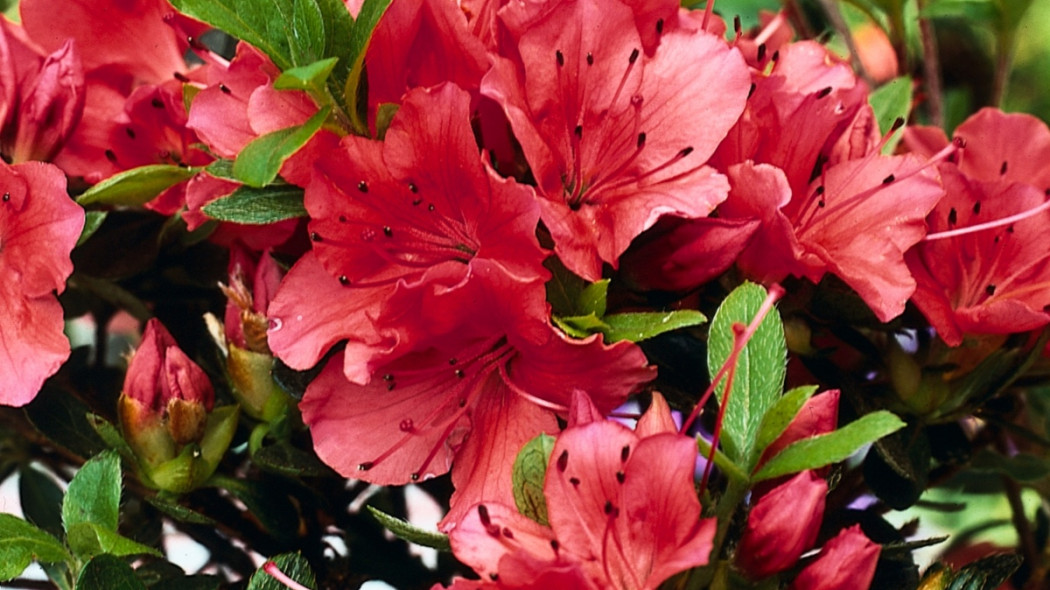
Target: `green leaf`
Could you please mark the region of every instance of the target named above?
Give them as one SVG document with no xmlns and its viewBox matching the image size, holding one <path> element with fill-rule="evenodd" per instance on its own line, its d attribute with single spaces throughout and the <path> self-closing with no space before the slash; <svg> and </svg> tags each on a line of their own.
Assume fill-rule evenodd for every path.
<svg viewBox="0 0 1050 590">
<path fill-rule="evenodd" d="M 934 19 L 939 18 L 962 18 L 977 22 L 987 22 L 995 20 L 998 15 L 994 5 L 988 0 L 933 0 L 925 5 L 920 14 L 921 17 Z"/>
<path fill-rule="evenodd" d="M 85 222 L 84 227 L 78 240 L 76 245 L 79 246 L 85 242 L 95 233 L 105 220 L 108 215 L 107 211 L 87 211 L 85 214 Z"/>
<path fill-rule="evenodd" d="M 552 316 L 554 323 L 569 335 L 575 338 L 585 338 L 593 334 L 603 332 L 609 329 L 610 327 L 592 313 L 585 315 L 566 317 Z"/>
<path fill-rule="evenodd" d="M 20 575 L 33 561 L 52 562 L 62 562 L 71 559 L 64 546 L 56 538 L 24 520 L 10 514 L 0 513 L 0 581 L 8 581 Z"/>
<path fill-rule="evenodd" d="M 280 74 L 273 84 L 275 88 L 281 90 L 288 89 L 301 90 L 311 92 L 322 92 L 327 79 L 338 62 L 338 58 L 332 57 L 290 69 Z"/>
<path fill-rule="evenodd" d="M 234 162 L 233 171 L 236 178 L 245 184 L 255 187 L 262 187 L 271 183 L 275 180 L 282 164 L 305 144 L 320 128 L 330 112 L 330 107 L 325 106 L 303 124 L 274 131 L 259 137 L 252 141 L 243 148 Z"/>
<path fill-rule="evenodd" d="M 807 400 L 817 391 L 818 387 L 814 385 L 795 388 L 785 393 L 764 415 L 757 434 L 752 459 L 747 466 L 748 471 L 752 468 L 766 448 L 776 440 L 784 431 L 801 409 Z"/>
<path fill-rule="evenodd" d="M 219 158 L 215 160 L 203 169 L 209 174 L 217 178 L 232 180 L 236 180 L 233 170 L 234 162 L 233 160 Z"/>
<path fill-rule="evenodd" d="M 186 507 L 178 502 L 177 496 L 166 492 L 161 492 L 154 496 L 145 498 L 148 503 L 170 517 L 183 522 L 213 526 L 218 525 L 215 521 L 205 515 Z"/>
<path fill-rule="evenodd" d="M 1020 453 L 1014 456 L 1006 456 L 984 448 L 972 459 L 972 469 L 987 472 L 991 471 L 1003 474 L 1018 482 L 1027 483 L 1033 483 L 1045 479 L 1050 473 L 1050 460 L 1045 458 L 1027 453 Z"/>
<path fill-rule="evenodd" d="M 308 561 L 297 553 L 288 553 L 276 556 L 271 559 L 281 572 L 297 582 L 309 588 L 316 588 L 316 580 Z M 253 574 L 248 583 L 247 590 L 287 590 L 287 587 L 260 568 Z"/>
<path fill-rule="evenodd" d="M 244 503 L 248 510 L 259 522 L 266 531 L 283 542 L 290 542 L 294 539 L 299 526 L 300 517 L 297 509 L 283 489 L 259 481 L 235 479 L 217 474 L 208 483 L 226 490 Z"/>
<path fill-rule="evenodd" d="M 406 521 L 385 513 L 370 505 L 366 507 L 379 523 L 398 537 L 411 543 L 444 551 L 451 551 L 448 536 L 444 534 L 419 528 Z"/>
<path fill-rule="evenodd" d="M 89 561 L 80 573 L 75 586 L 76 590 L 146 590 L 144 584 L 140 581 L 131 567 L 123 560 L 113 555 L 102 554 Z"/>
<path fill-rule="evenodd" d="M 736 463 L 743 464 L 750 460 L 763 417 L 782 395 L 786 371 L 786 344 L 783 326 L 778 313 L 775 309 L 768 313 L 737 358 L 734 380 L 725 412 L 722 435 L 727 455 Z M 745 283 L 729 294 L 716 313 L 710 326 L 707 364 L 712 378 L 729 358 L 734 346 L 733 324 L 745 325 L 751 323 L 766 298 L 766 289 L 753 283 Z M 725 403 L 725 378 L 715 388 L 720 403 Z"/>
<path fill-rule="evenodd" d="M 280 442 L 261 448 L 252 455 L 252 461 L 264 469 L 290 477 L 325 477 L 334 474 L 331 469 L 317 458 L 315 454 L 301 450 L 286 442 Z"/>
<path fill-rule="evenodd" d="M 62 523 L 68 535 L 72 527 L 80 523 L 92 523 L 114 532 L 118 529 L 119 507 L 121 492 L 121 469 L 119 456 L 114 451 L 105 451 L 90 460 L 81 467 L 68 486 L 62 507 Z"/>
<path fill-rule="evenodd" d="M 757 482 L 810 469 L 815 469 L 845 460 L 866 445 L 894 432 L 904 427 L 905 423 L 895 415 L 885 410 L 880 410 L 867 415 L 833 432 L 804 439 L 792 443 L 771 459 L 754 475 L 751 482 Z"/>
<path fill-rule="evenodd" d="M 685 327 L 700 325 L 708 320 L 701 312 L 694 310 L 675 310 L 666 312 L 633 312 L 608 315 L 602 318 L 608 329 L 603 331 L 606 337 L 606 342 L 610 343 L 622 340 L 637 342 L 651 338 L 666 332 Z"/>
<path fill-rule="evenodd" d="M 194 176 L 199 169 L 168 165 L 147 165 L 118 173 L 92 186 L 75 200 L 82 206 L 101 204 L 102 205 L 141 206 L 150 201 L 167 189 Z"/>
<path fill-rule="evenodd" d="M 966 565 L 954 574 L 951 583 L 947 586 L 948 590 L 994 590 L 1000 587 L 1021 565 L 1024 560 L 1017 554 L 1000 554 L 983 558 Z"/>
<path fill-rule="evenodd" d="M 907 76 L 901 76 L 884 84 L 869 95 L 869 102 L 874 112 L 881 133 L 887 133 L 898 118 L 906 122 L 911 109 L 912 101 L 912 79 Z M 882 154 L 892 154 L 903 135 L 903 125 L 895 131 L 882 150 Z"/>
<path fill-rule="evenodd" d="M 400 105 L 396 103 L 381 103 L 377 108 L 375 117 L 376 135 L 376 139 L 383 140 L 390 125 L 394 117 L 398 111 Z"/>
<path fill-rule="evenodd" d="M 23 513 L 28 521 L 41 528 L 53 535 L 59 536 L 63 533 L 63 529 L 60 515 L 63 498 L 63 492 L 56 482 L 48 475 L 30 465 L 26 465 L 19 471 L 19 496 Z"/>
<path fill-rule="evenodd" d="M 267 54 L 278 68 L 283 70 L 293 66 L 292 53 L 289 39 L 292 30 L 287 25 L 292 19 L 290 3 L 284 0 L 173 0 L 172 4 L 181 12 L 210 24 L 241 40 L 248 42 Z"/>
<path fill-rule="evenodd" d="M 556 317 L 568 317 L 586 315 L 593 310 L 584 310 L 580 302 L 583 291 L 588 287 L 588 283 L 583 279 L 570 271 L 555 257 L 550 257 L 544 262 L 544 266 L 551 271 L 553 277 L 545 284 L 547 301 L 552 305 L 552 314 Z"/>
<path fill-rule="evenodd" d="M 35 399 L 25 407 L 26 414 L 33 426 L 51 441 L 81 457 L 92 456 L 105 450 L 106 446 L 89 424 L 85 417 L 91 410 L 72 393 L 46 384 Z"/>
<path fill-rule="evenodd" d="M 555 437 L 542 433 L 523 446 L 516 457 L 512 470 L 512 488 L 516 506 L 520 513 L 543 525 L 548 525 L 547 507 L 543 490 L 546 472 L 555 441 Z"/>
<path fill-rule="evenodd" d="M 303 204 L 304 189 L 293 185 L 282 184 L 258 188 L 242 186 L 229 195 L 215 200 L 204 206 L 201 210 L 209 217 L 221 221 L 255 225 L 262 225 L 297 217 L 307 216 L 307 212 Z"/>
<path fill-rule="evenodd" d="M 325 49 L 325 25 L 320 8 L 315 0 L 293 0 L 291 25 L 292 29 L 290 39 L 293 63 L 298 66 L 315 62 L 322 57 Z"/>
<path fill-rule="evenodd" d="M 105 442 L 111 448 L 117 451 L 126 459 L 133 462 L 137 459 L 135 453 L 116 427 L 102 417 L 92 413 L 88 413 L 87 418 L 88 422 Z"/>
<path fill-rule="evenodd" d="M 364 71 L 364 59 L 376 25 L 389 6 L 391 0 L 365 0 L 352 27 L 347 55 L 349 68 L 348 76 L 344 80 L 341 88 L 337 89 L 335 93 L 343 96 L 350 111 L 353 126 L 356 132 L 362 135 L 367 135 L 368 131 L 367 125 L 356 108 L 358 104 L 363 102 L 358 100 L 358 92 L 361 86 L 360 82 Z"/>
<path fill-rule="evenodd" d="M 109 554 L 117 556 L 143 555 L 147 554 L 162 557 L 161 553 L 153 548 L 139 543 L 95 523 L 87 522 L 81 522 L 67 528 L 67 545 L 79 559 L 86 560 L 102 554 Z"/>
</svg>

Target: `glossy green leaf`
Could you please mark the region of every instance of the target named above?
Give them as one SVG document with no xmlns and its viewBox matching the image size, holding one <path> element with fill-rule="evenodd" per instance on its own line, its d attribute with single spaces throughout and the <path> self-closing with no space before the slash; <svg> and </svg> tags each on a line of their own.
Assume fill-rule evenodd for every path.
<svg viewBox="0 0 1050 590">
<path fill-rule="evenodd" d="M 76 583 L 76 590 L 146 590 L 145 585 L 139 580 L 134 571 L 125 561 L 113 555 L 102 554 L 89 561 L 81 571 Z"/>
<path fill-rule="evenodd" d="M 448 536 L 444 534 L 419 528 L 406 521 L 385 513 L 371 506 L 365 506 L 377 521 L 396 536 L 411 543 L 444 551 L 450 551 Z"/>
<path fill-rule="evenodd" d="M 358 95 L 364 70 L 364 59 L 376 25 L 389 6 L 391 0 L 365 0 L 362 5 L 351 31 L 347 55 L 349 70 L 348 75 L 342 81 L 342 92 L 335 91 L 344 97 L 345 103 L 349 110 L 354 130 L 361 135 L 368 135 L 368 126 L 356 108 L 359 103 Z"/>
<path fill-rule="evenodd" d="M 289 39 L 293 63 L 297 66 L 315 62 L 321 58 L 325 50 L 325 25 L 320 8 L 315 0 L 293 0 L 292 5 L 291 32 Z"/>
<path fill-rule="evenodd" d="M 63 498 L 63 491 L 51 477 L 34 467 L 27 465 L 21 468 L 19 472 L 19 497 L 23 513 L 28 521 L 53 535 L 60 536 L 63 532 L 61 517 L 61 509 Z"/>
<path fill-rule="evenodd" d="M 1007 476 L 1019 482 L 1030 483 L 1038 482 L 1050 475 L 1050 462 L 1047 458 L 1023 452 L 1013 456 L 1006 456 L 988 449 L 983 449 L 972 459 L 972 467 L 976 470 L 997 472 Z"/>
<path fill-rule="evenodd" d="M 748 469 L 752 468 L 766 448 L 776 440 L 785 430 L 804 405 L 806 401 L 810 399 L 817 390 L 818 386 L 802 386 L 786 392 L 763 416 L 756 438 L 752 457 L 747 466 Z"/>
<path fill-rule="evenodd" d="M 97 205 L 141 206 L 150 201 L 167 189 L 194 176 L 199 171 L 195 169 L 171 165 L 147 165 L 118 173 L 93 186 L 76 198 L 77 202 L 82 206 Z"/>
<path fill-rule="evenodd" d="M 543 525 L 548 525 L 548 520 L 546 502 L 543 490 L 546 472 L 555 441 L 555 437 L 542 433 L 523 446 L 516 457 L 512 470 L 512 486 L 516 507 L 520 513 Z"/>
<path fill-rule="evenodd" d="M 82 523 L 92 523 L 111 531 L 116 531 L 119 520 L 119 506 L 122 486 L 120 460 L 115 451 L 105 451 L 90 460 L 81 467 L 68 486 L 62 508 L 62 521 L 67 534 L 73 526 Z"/>
<path fill-rule="evenodd" d="M 308 215 L 303 203 L 304 190 L 300 187 L 282 184 L 257 188 L 246 186 L 240 187 L 228 196 L 222 197 L 204 206 L 202 210 L 207 216 L 220 221 L 254 225 L 266 224 Z"/>
<path fill-rule="evenodd" d="M 786 373 L 786 344 L 783 325 L 775 308 L 767 314 L 752 337 L 737 358 L 734 380 L 725 412 L 722 435 L 727 454 L 735 463 L 742 464 L 749 460 L 755 447 L 758 431 L 764 416 L 781 397 Z M 764 288 L 752 283 L 745 283 L 730 293 L 715 314 L 710 327 L 707 361 L 710 375 L 714 376 L 729 357 L 734 347 L 733 325 L 738 323 L 745 326 L 752 322 L 768 294 Z M 725 378 L 715 388 L 720 403 L 725 403 Z"/>
<path fill-rule="evenodd" d="M 238 479 L 216 475 L 209 484 L 224 489 L 240 500 L 271 535 L 286 542 L 290 542 L 295 538 L 300 519 L 298 510 L 289 497 L 285 490 L 259 481 Z"/>
<path fill-rule="evenodd" d="M 907 122 L 912 103 L 912 90 L 913 82 L 909 76 L 901 76 L 881 86 L 869 95 L 869 102 L 874 112 L 880 131 L 884 134 L 888 133 L 897 119 Z M 903 135 L 903 125 L 895 131 L 882 150 L 882 154 L 892 154 Z"/>
<path fill-rule="evenodd" d="M 252 461 L 260 467 L 290 477 L 324 477 L 333 475 L 333 471 L 311 452 L 304 451 L 286 442 L 280 442 L 262 447 L 252 455 Z"/>
<path fill-rule="evenodd" d="M 994 590 L 1000 587 L 1024 562 L 1018 554 L 1001 554 L 985 557 L 964 566 L 952 576 L 952 580 L 947 587 L 947 590 Z"/>
<path fill-rule="evenodd" d="M 608 327 L 604 332 L 605 339 L 608 343 L 624 340 L 635 342 L 646 340 L 672 330 L 703 324 L 707 319 L 703 314 L 695 310 L 675 310 L 664 312 L 631 312 L 608 315 L 601 318 Z"/>
<path fill-rule="evenodd" d="M 800 472 L 809 469 L 815 469 L 845 460 L 863 447 L 904 427 L 905 423 L 899 418 L 888 411 L 880 410 L 867 415 L 833 432 L 804 439 L 795 442 L 785 448 L 766 463 L 751 479 L 755 482 Z"/>
<path fill-rule="evenodd" d="M 316 588 L 316 580 L 307 560 L 298 554 L 288 553 L 276 556 L 271 559 L 280 571 L 300 584 L 309 588 Z M 287 587 L 260 568 L 253 574 L 248 583 L 247 590 L 287 590 Z"/>
<path fill-rule="evenodd" d="M 108 216 L 108 212 L 104 211 L 87 211 L 85 214 L 85 224 L 76 245 L 79 246 L 88 240 L 99 228 Z"/>
<path fill-rule="evenodd" d="M 214 161 L 204 168 L 205 172 L 217 178 L 232 180 L 236 180 L 233 169 L 234 164 L 233 160 L 219 158 Z"/>
<path fill-rule="evenodd" d="M 329 76 L 338 62 L 338 58 L 332 57 L 290 69 L 280 74 L 274 83 L 274 87 L 280 90 L 289 89 L 302 90 L 310 92 L 321 92 Z"/>
<path fill-rule="evenodd" d="M 546 297 L 552 308 L 552 314 L 556 317 L 568 317 L 586 315 L 594 310 L 585 310 L 580 303 L 583 292 L 590 284 L 570 271 L 555 257 L 550 257 L 544 262 L 544 266 L 552 272 L 552 277 L 546 284 Z"/>
<path fill-rule="evenodd" d="M 87 421 L 86 416 L 91 409 L 71 393 L 53 386 L 45 385 L 35 399 L 25 407 L 25 413 L 34 427 L 54 443 L 82 457 L 88 457 L 104 451 L 107 447 Z"/>
<path fill-rule="evenodd" d="M 233 173 L 238 180 L 249 186 L 262 187 L 272 183 L 276 178 L 283 163 L 303 146 L 320 128 L 330 111 L 330 107 L 324 107 L 302 124 L 274 131 L 257 138 L 243 148 L 234 162 Z"/>
<path fill-rule="evenodd" d="M 156 508 L 165 514 L 179 521 L 183 522 L 213 526 L 218 526 L 214 520 L 179 503 L 177 496 L 166 492 L 161 492 L 154 496 L 147 496 L 145 499 L 147 503 Z"/>
<path fill-rule="evenodd" d="M 68 546 L 79 559 L 86 560 L 102 554 L 111 554 L 117 556 L 144 555 L 163 556 L 160 552 L 153 548 L 139 543 L 95 523 L 87 522 L 82 522 L 68 527 L 66 538 Z"/>
<path fill-rule="evenodd" d="M 28 522 L 10 514 L 0 513 L 0 581 L 10 580 L 20 575 L 33 561 L 60 562 L 70 559 L 63 544 L 54 537 Z"/>
<path fill-rule="evenodd" d="M 292 19 L 292 4 L 284 0 L 174 0 L 170 2 L 181 12 L 210 24 L 237 38 L 252 44 L 268 55 L 277 67 L 283 70 L 293 66 L 291 43 L 292 30 L 288 25 Z"/>
<path fill-rule="evenodd" d="M 586 315 L 563 317 L 553 316 L 553 320 L 555 324 L 570 336 L 577 338 L 585 338 L 593 334 L 603 332 L 610 327 L 599 318 L 592 313 Z"/>
</svg>

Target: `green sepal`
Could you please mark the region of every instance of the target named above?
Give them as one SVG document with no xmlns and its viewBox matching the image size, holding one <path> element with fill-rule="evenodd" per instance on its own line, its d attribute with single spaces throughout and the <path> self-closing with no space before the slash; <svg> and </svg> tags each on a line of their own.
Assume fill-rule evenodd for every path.
<svg viewBox="0 0 1050 590">
<path fill-rule="evenodd" d="M 80 572 L 75 585 L 76 590 L 146 590 L 145 586 L 128 563 L 116 556 L 108 554 L 101 554 L 89 561 Z"/>
</svg>

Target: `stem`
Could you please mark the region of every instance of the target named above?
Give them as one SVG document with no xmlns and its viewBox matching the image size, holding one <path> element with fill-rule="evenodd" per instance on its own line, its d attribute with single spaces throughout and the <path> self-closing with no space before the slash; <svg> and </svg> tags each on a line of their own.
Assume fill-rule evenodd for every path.
<svg viewBox="0 0 1050 590">
<path fill-rule="evenodd" d="M 836 0 L 819 0 L 819 1 L 829 20 L 832 26 L 844 41 L 848 49 L 851 67 L 857 72 L 864 81 L 870 85 L 874 85 L 873 81 L 860 60 L 858 48 L 850 30 L 840 10 Z"/>
<path fill-rule="evenodd" d="M 926 90 L 930 121 L 933 126 L 943 128 L 944 124 L 943 101 L 941 71 L 938 48 L 932 21 L 927 18 L 920 17 L 919 22 L 920 34 L 923 50 L 924 83 Z M 921 14 L 926 4 L 926 0 L 917 0 L 918 11 Z"/>
</svg>

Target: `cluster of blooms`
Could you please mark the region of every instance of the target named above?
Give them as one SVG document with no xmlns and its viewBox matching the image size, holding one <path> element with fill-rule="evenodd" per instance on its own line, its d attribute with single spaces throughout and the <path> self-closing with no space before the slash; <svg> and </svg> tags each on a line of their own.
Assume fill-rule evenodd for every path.
<svg viewBox="0 0 1050 590">
<path fill-rule="evenodd" d="M 452 472 L 452 507 L 441 523 L 458 557 L 488 579 L 452 587 L 655 587 L 671 575 L 707 562 L 716 523 L 704 519 L 693 486 L 696 441 L 678 431 L 659 395 L 634 431 L 604 418 L 655 377 L 655 371 L 635 342 L 571 337 L 552 323 L 547 282 L 566 269 L 589 283 L 611 276 L 637 291 L 689 292 L 734 267 L 745 277 L 767 285 L 794 276 L 816 283 L 831 273 L 855 291 L 881 322 L 894 320 L 912 300 L 948 347 L 972 336 L 1030 331 L 1050 324 L 1050 253 L 1033 237 L 1050 228 L 1050 129 L 1032 117 L 985 109 L 961 125 L 951 141 L 938 129 L 909 128 L 896 156 L 882 153 L 901 123 L 880 131 L 868 99 L 869 89 L 845 63 L 815 41 L 794 42 L 781 20 L 753 37 L 731 32 L 715 14 L 682 10 L 676 1 L 600 0 L 496 1 L 394 0 L 374 31 L 367 55 L 367 127 L 375 138 L 356 135 L 330 121 L 282 165 L 281 179 L 305 190 L 306 224 L 290 219 L 260 227 L 221 222 L 210 238 L 232 250 L 225 342 L 231 368 L 243 411 L 263 421 L 291 402 L 259 384 L 273 355 L 297 371 L 323 365 L 298 405 L 320 457 L 342 475 L 382 485 L 403 484 Z M 26 405 L 70 353 L 55 292 L 63 291 L 85 214 L 67 195 L 67 176 L 83 187 L 150 163 L 202 168 L 146 205 L 163 215 L 180 215 L 192 231 L 209 221 L 202 207 L 241 186 L 205 164 L 234 159 L 253 139 L 304 123 L 323 109 L 306 92 L 273 88 L 280 71 L 262 51 L 242 41 L 229 62 L 197 41 L 207 27 L 179 14 L 163 0 L 85 2 L 22 0 L 22 26 L 4 22 L 0 34 L 0 186 L 0 256 L 6 305 L 0 311 L 0 403 Z M 166 445 L 154 467 L 177 458 L 184 443 L 206 439 L 214 395 L 201 370 L 181 353 L 160 324 L 152 324 L 129 374 L 121 407 L 125 431 Z M 828 487 L 820 475 L 807 472 L 756 495 L 735 563 L 748 577 L 759 579 L 791 569 L 815 543 Z M 794 578 L 797 588 L 851 588 L 872 575 L 879 549 L 852 527 L 825 544 L 820 557 Z M 514 510 L 510 467 L 522 446 L 542 432 L 557 436 L 545 485 L 549 527 L 529 520 Z M 310 242 L 284 277 L 268 252 L 305 234 Z M 802 527 L 785 507 L 807 506 L 811 519 Z M 825 417 L 805 437 L 832 429 L 836 419 Z"/>
</svg>

